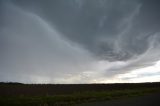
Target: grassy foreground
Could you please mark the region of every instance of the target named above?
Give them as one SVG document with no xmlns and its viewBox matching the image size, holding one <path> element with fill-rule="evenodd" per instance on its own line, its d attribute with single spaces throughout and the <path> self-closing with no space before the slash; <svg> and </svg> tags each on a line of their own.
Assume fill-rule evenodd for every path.
<svg viewBox="0 0 160 106">
<path fill-rule="evenodd" d="M 72 92 L 66 93 L 65 91 L 61 93 L 60 91 L 62 90 L 58 89 L 57 92 L 57 93 L 51 95 L 46 91 L 48 90 L 47 87 L 51 87 L 52 86 L 45 85 L 47 90 L 44 92 L 47 92 L 46 95 L 40 94 L 42 95 L 37 95 L 25 93 L 26 91 L 31 90 L 30 93 L 32 90 L 34 85 L 27 85 L 30 88 L 25 89 L 23 88 L 26 88 L 26 85 L 17 84 L 1 84 L 0 87 L 0 106 L 68 106 L 75 105 L 81 103 L 96 101 L 101 101 L 117 99 L 125 98 L 142 95 L 151 93 L 158 92 L 160 91 L 160 84 L 158 83 L 154 84 L 143 84 L 132 85 L 132 89 L 128 84 L 115 84 L 114 86 L 118 86 L 114 88 L 113 86 L 114 85 L 108 85 L 106 84 L 102 87 L 108 87 L 108 89 L 106 88 L 105 89 L 101 88 L 97 89 L 93 88 L 90 90 L 89 89 L 81 90 L 78 91 L 78 89 L 75 91 L 71 89 L 68 89 L 74 92 Z M 86 86 L 79 84 L 75 86 L 81 88 L 81 86 L 86 87 L 90 87 L 88 86 L 90 85 Z M 19 93 L 18 94 L 17 88 L 22 88 L 20 89 L 23 90 Z M 74 85 L 63 85 L 64 89 L 67 86 L 73 86 L 74 89 Z M 6 91 L 5 87 L 6 88 L 10 88 L 11 91 L 8 89 Z M 94 84 L 91 84 L 90 86 L 95 86 Z M 100 84 L 98 85 L 95 85 L 97 86 L 103 86 Z M 40 87 L 40 85 L 38 86 L 36 86 L 36 88 Z M 15 92 L 10 92 L 13 90 L 13 88 Z M 57 87 L 56 86 L 55 84 L 53 88 Z M 53 90 L 53 91 L 57 89 L 58 88 L 54 89 Z M 16 89 L 14 88 L 15 87 L 16 87 Z M 123 87 L 124 85 L 124 89 Z"/>
</svg>

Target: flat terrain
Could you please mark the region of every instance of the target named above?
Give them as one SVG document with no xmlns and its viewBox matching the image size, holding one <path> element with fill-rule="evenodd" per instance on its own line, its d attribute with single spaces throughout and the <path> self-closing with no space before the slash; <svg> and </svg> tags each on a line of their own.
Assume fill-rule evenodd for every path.
<svg viewBox="0 0 160 106">
<path fill-rule="evenodd" d="M 79 106 L 110 106 L 124 105 L 125 106 L 138 106 L 143 105 L 140 103 L 145 103 L 150 104 L 154 103 L 159 102 L 160 83 L 156 82 L 158 83 L 138 83 L 116 84 L 32 84 L 10 83 L 0 83 L 0 106 L 68 106 L 80 104 Z M 160 105 L 151 105 L 153 106 L 160 106 Z M 150 96 L 142 96 L 144 95 L 150 95 Z M 147 105 L 143 104 L 146 106 L 151 106 Z M 151 96 L 152 93 L 153 95 Z"/>
<path fill-rule="evenodd" d="M 86 103 L 78 105 L 76 106 L 160 106 L 160 93 L 153 93 L 155 94 L 150 94 L 142 96 L 130 98 L 121 99 L 117 100 L 114 100 L 102 102 L 98 102 Z"/>
</svg>

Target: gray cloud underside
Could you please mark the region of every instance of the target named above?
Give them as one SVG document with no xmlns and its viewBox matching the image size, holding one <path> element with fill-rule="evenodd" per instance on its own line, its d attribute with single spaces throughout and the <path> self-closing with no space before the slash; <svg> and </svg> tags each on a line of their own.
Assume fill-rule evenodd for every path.
<svg viewBox="0 0 160 106">
<path fill-rule="evenodd" d="M 9 0 L 3 1 L 0 2 L 1 6 L 0 11 L 1 18 L 0 23 L 0 65 L 1 69 L 0 80 L 4 81 L 11 80 L 25 82 L 38 82 L 46 80 L 46 82 L 65 83 L 81 83 L 92 82 L 100 77 L 108 78 L 113 76 L 131 71 L 135 69 L 152 65 L 159 60 L 160 54 L 160 35 L 159 31 L 160 25 L 159 21 L 160 15 L 158 12 L 158 0 L 153 0 L 152 2 L 140 0 L 87 0 L 38 0 L 40 1 L 34 0 L 15 0 L 11 1 Z M 105 62 L 103 64 L 104 68 L 98 70 L 97 67 L 101 66 L 101 62 Z"/>
</svg>

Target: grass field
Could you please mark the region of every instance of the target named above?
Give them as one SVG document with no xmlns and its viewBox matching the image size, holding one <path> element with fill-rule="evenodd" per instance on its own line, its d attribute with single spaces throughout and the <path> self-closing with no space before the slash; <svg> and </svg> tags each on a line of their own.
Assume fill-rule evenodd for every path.
<svg viewBox="0 0 160 106">
<path fill-rule="evenodd" d="M 126 98 L 135 96 L 144 95 L 149 93 L 160 92 L 160 83 L 148 83 L 120 84 L 31 84 L 11 83 L 0 83 L 0 106 L 67 106 L 74 105 L 87 102 L 99 101 L 103 101 L 117 99 Z"/>
</svg>

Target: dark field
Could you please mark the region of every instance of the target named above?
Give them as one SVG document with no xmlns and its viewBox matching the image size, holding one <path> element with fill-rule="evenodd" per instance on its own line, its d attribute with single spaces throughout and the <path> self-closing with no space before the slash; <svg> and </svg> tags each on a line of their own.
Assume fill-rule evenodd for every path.
<svg viewBox="0 0 160 106">
<path fill-rule="evenodd" d="M 0 106 L 67 106 L 74 105 L 82 103 L 100 101 L 114 100 L 117 99 L 132 97 L 148 94 L 158 92 L 160 92 L 160 83 L 144 83 L 116 84 L 31 84 L 11 83 L 0 83 Z"/>
<path fill-rule="evenodd" d="M 76 106 L 160 106 L 160 93 L 152 93 L 154 94 L 149 94 L 136 97 L 129 98 L 119 99 L 107 101 L 96 102 L 86 103 L 80 104 Z"/>
</svg>

